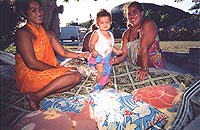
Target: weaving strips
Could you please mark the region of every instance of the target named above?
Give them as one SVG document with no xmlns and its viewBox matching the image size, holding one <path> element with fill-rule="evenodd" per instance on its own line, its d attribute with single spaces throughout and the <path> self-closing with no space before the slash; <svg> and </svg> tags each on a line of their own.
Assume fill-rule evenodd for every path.
<svg viewBox="0 0 200 130">
<path fill-rule="evenodd" d="M 150 68 L 150 70 L 148 78 L 143 81 L 139 81 L 136 77 L 136 69 L 138 69 L 138 67 L 131 64 L 125 62 L 125 63 L 118 65 L 113 66 L 111 76 L 110 78 L 113 83 L 113 88 L 118 90 L 122 90 L 126 92 L 130 93 L 135 89 L 141 88 L 147 86 L 155 85 L 168 84 L 180 84 L 184 86 L 188 86 L 195 81 L 194 77 L 188 74 L 189 75 L 179 74 L 174 72 L 170 72 L 165 70 L 159 70 L 152 68 Z M 54 94 L 49 96 L 50 97 L 58 97 L 56 96 L 70 97 L 76 95 L 82 94 L 86 94 L 91 90 L 95 83 L 96 73 L 97 72 L 88 67 L 84 60 L 72 59 L 72 60 L 66 63 L 65 62 L 65 66 L 72 66 L 77 67 L 80 72 L 82 76 L 82 78 L 81 83 L 74 88 L 69 91 L 62 93 L 59 95 Z M 106 86 L 107 89 L 110 86 Z"/>
</svg>

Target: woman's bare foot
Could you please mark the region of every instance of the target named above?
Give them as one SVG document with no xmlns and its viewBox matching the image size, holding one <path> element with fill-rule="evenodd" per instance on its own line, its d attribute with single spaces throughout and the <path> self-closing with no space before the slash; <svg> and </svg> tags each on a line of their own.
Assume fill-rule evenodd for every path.
<svg viewBox="0 0 200 130">
<path fill-rule="evenodd" d="M 29 103 L 29 109 L 33 111 L 40 109 L 39 108 L 39 104 L 41 100 L 41 99 L 33 94 L 26 94 L 26 97 Z"/>
</svg>

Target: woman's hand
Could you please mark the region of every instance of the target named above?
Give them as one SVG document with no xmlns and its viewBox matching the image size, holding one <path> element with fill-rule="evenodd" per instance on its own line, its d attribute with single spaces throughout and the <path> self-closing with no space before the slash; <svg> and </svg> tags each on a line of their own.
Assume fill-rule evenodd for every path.
<svg viewBox="0 0 200 130">
<path fill-rule="evenodd" d="M 87 59 L 89 56 L 90 52 L 83 52 L 81 53 L 82 57 L 83 58 Z"/>
<path fill-rule="evenodd" d="M 116 60 L 115 62 L 116 58 L 117 57 L 113 57 L 112 59 L 111 57 L 110 63 L 111 65 L 115 64 Z"/>
<path fill-rule="evenodd" d="M 122 50 L 118 50 L 116 54 L 117 55 L 122 55 L 123 53 L 123 51 Z"/>
<path fill-rule="evenodd" d="M 139 81 L 142 81 L 147 78 L 149 73 L 148 74 L 148 69 L 138 69 L 136 72 L 136 76 Z"/>
</svg>

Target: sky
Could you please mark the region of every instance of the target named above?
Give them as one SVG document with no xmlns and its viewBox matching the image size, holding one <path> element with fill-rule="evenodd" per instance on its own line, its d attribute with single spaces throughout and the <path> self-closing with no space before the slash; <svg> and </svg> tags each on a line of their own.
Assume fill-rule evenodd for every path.
<svg viewBox="0 0 200 130">
<path fill-rule="evenodd" d="M 78 2 L 74 0 L 69 0 L 69 2 L 67 3 L 62 0 L 57 0 L 57 6 L 63 5 L 64 7 L 64 12 L 61 14 L 59 14 L 60 22 L 60 26 L 63 27 L 68 23 L 73 22 L 71 21 L 80 23 L 88 21 L 90 18 L 90 14 L 91 14 L 93 19 L 95 18 L 96 14 L 99 10 L 103 8 L 109 11 L 116 6 L 128 2 L 132 1 L 130 0 L 100 0 L 96 1 L 92 0 L 79 0 L 79 2 Z M 151 0 L 153 2 L 149 2 L 150 0 L 134 0 L 142 3 L 153 3 L 157 5 L 167 5 L 172 6 L 176 8 L 178 8 L 186 12 L 193 13 L 187 9 L 192 7 L 195 3 L 192 2 L 192 0 L 184 0 L 181 2 L 174 2 L 174 0 Z"/>
</svg>

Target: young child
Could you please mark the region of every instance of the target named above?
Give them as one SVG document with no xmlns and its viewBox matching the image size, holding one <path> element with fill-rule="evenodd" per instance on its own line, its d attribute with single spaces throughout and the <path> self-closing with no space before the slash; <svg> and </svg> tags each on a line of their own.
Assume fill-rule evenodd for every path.
<svg viewBox="0 0 200 130">
<path fill-rule="evenodd" d="M 83 41 L 82 52 L 86 52 L 89 51 L 89 43 L 91 36 L 94 31 L 98 29 L 99 28 L 95 25 L 97 24 L 93 24 L 92 26 L 91 24 L 91 30 L 87 33 L 85 35 L 83 39 Z M 87 59 L 84 60 L 87 62 Z"/>
<path fill-rule="evenodd" d="M 89 46 L 90 52 L 91 50 L 91 55 L 89 56 L 88 61 L 89 66 L 95 66 L 95 67 L 97 71 L 96 83 L 94 87 L 91 92 L 102 90 L 109 81 L 109 77 L 111 72 L 111 63 L 110 65 L 111 53 L 113 52 L 117 55 L 121 55 L 122 53 L 122 51 L 114 47 L 114 37 L 112 33 L 110 32 L 109 31 L 110 28 L 112 23 L 112 19 L 111 15 L 107 10 L 103 9 L 102 9 L 97 13 L 96 20 L 96 24 L 98 28 L 98 29 L 94 31 L 90 39 Z"/>
</svg>

